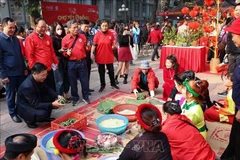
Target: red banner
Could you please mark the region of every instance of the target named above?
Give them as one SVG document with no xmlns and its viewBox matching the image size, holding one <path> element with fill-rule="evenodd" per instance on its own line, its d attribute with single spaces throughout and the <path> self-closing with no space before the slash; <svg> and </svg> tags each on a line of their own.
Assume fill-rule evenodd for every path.
<svg viewBox="0 0 240 160">
<path fill-rule="evenodd" d="M 74 19 L 79 21 L 80 20 L 86 19 L 90 21 L 95 22 L 97 19 L 98 21 L 98 6 L 94 5 L 85 5 L 64 3 L 50 2 L 41 2 L 42 9 L 42 13 L 43 17 L 47 22 L 48 24 L 52 24 L 57 21 L 62 22 L 60 23 L 65 23 L 69 20 Z"/>
</svg>

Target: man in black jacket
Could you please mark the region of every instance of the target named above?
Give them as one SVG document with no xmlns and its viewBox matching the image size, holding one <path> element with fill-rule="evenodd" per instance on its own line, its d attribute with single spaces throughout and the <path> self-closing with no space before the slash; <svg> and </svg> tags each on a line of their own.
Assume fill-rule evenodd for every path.
<svg viewBox="0 0 240 160">
<path fill-rule="evenodd" d="M 84 34 L 86 36 L 88 44 L 90 42 L 91 42 L 91 38 L 89 32 L 89 21 L 87 20 L 84 20 L 80 21 L 80 29 L 79 33 L 82 34 Z M 86 51 L 86 60 L 87 64 L 88 74 L 89 84 L 90 82 L 91 67 L 92 61 L 90 57 L 90 51 Z M 94 92 L 94 90 L 89 88 L 89 95 L 91 95 L 90 91 L 91 92 Z M 93 44 L 89 44 L 91 45 Z"/>
<path fill-rule="evenodd" d="M 27 75 L 27 71 L 22 54 L 22 51 L 18 38 L 14 35 L 15 31 L 15 22 L 12 18 L 7 17 L 3 19 L 3 23 L 2 23 L 4 30 L 0 35 L 0 77 L 5 85 L 6 91 L 6 100 L 8 107 L 9 114 L 14 122 L 18 123 L 22 122 L 20 118 L 18 116 L 16 112 L 16 108 L 15 99 L 16 91 L 25 78 L 25 75 Z"/>
<path fill-rule="evenodd" d="M 236 107 L 236 111 L 233 124 L 231 130 L 229 141 L 229 143 L 226 149 L 222 155 L 221 158 L 221 160 L 240 160 L 240 115 L 240 61 L 236 66 L 234 70 L 233 79 L 233 90 L 232 97 Z M 236 47 L 240 48 L 240 18 L 239 18 L 235 20 L 230 27 L 225 28 L 225 30 L 231 33 L 232 33 L 232 40 L 236 46 Z"/>
<path fill-rule="evenodd" d="M 36 122 L 49 122 L 53 120 L 55 119 L 53 118 L 49 118 L 53 107 L 59 107 L 64 106 L 57 101 L 63 97 L 56 95 L 58 94 L 44 83 L 48 73 L 47 68 L 46 66 L 40 63 L 36 63 L 32 69 L 32 74 L 28 76 L 25 80 L 20 86 L 18 90 L 17 97 L 17 112 L 20 117 L 26 122 L 29 128 L 35 128 L 37 127 Z"/>
</svg>

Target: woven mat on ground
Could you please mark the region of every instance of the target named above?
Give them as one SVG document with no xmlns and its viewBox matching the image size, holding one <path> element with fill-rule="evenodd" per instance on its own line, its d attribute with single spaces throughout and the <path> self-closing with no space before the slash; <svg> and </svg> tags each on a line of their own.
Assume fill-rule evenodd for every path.
<svg viewBox="0 0 240 160">
<path fill-rule="evenodd" d="M 97 107 L 100 102 L 100 100 L 110 99 L 115 101 L 119 103 L 123 103 L 127 99 L 136 99 L 136 97 L 132 94 L 126 92 L 120 91 L 115 91 L 101 98 L 94 101 L 90 104 L 83 106 L 78 109 L 73 112 L 75 112 L 86 115 L 87 117 L 88 125 L 86 129 L 82 130 L 82 131 L 86 137 L 88 145 L 95 146 L 95 138 L 100 132 L 95 122 L 97 118 L 101 116 L 102 114 L 97 111 Z M 231 126 L 232 125 L 215 122 L 214 123 L 210 122 L 205 122 L 207 123 L 208 131 L 208 135 L 207 140 L 217 155 L 219 157 L 225 149 L 228 143 L 229 134 L 230 132 Z M 46 125 L 41 126 L 36 129 L 28 133 L 35 134 L 38 138 L 39 140 L 46 134 L 51 131 L 50 124 L 46 124 Z M 87 158 L 85 159 L 96 159 L 104 155 L 100 154 L 89 154 Z M 45 154 L 43 153 L 45 152 L 38 147 L 37 146 L 36 151 L 44 158 L 40 158 L 45 160 L 47 159 Z M 127 139 L 122 143 L 126 144 L 128 140 L 133 138 L 133 136 L 129 135 L 127 136 L 121 136 Z M 4 146 L 0 146 L 0 157 L 3 156 L 5 150 Z M 160 110 L 162 113 L 162 108 L 161 106 L 157 106 Z M 163 114 L 163 116 L 163 121 L 165 118 Z"/>
<path fill-rule="evenodd" d="M 215 151 L 217 158 L 219 158 L 222 154 L 227 146 L 229 142 L 229 137 L 231 129 L 231 125 L 229 124 L 217 122 L 210 122 L 206 121 L 206 124 L 208 129 L 207 136 L 207 140 L 212 149 Z"/>
<path fill-rule="evenodd" d="M 96 119 L 102 115 L 102 114 L 97 111 L 97 107 L 100 102 L 100 100 L 103 100 L 108 99 L 113 100 L 119 103 L 125 103 L 123 102 L 127 99 L 135 99 L 137 98 L 133 94 L 121 91 L 115 91 L 101 98 L 94 101 L 90 104 L 83 106 L 72 112 L 75 112 L 86 115 L 88 124 L 87 128 L 83 130 L 82 131 L 86 137 L 87 141 L 87 145 L 96 146 L 95 142 L 95 138 L 100 132 L 95 122 L 96 122 Z M 46 124 L 46 125 L 41 126 L 36 129 L 28 133 L 30 133 L 35 135 L 40 139 L 46 134 L 51 131 L 50 124 Z M 87 158 L 88 159 L 96 159 L 104 155 L 100 154 L 89 154 Z M 3 156 L 5 149 L 4 145 L 3 147 L 2 145 L 0 148 L 0 157 Z M 46 157 L 41 149 L 37 148 L 37 152 L 41 154 L 41 156 Z M 45 160 L 48 158 L 40 158 Z M 122 142 L 125 143 L 127 142 Z"/>
</svg>

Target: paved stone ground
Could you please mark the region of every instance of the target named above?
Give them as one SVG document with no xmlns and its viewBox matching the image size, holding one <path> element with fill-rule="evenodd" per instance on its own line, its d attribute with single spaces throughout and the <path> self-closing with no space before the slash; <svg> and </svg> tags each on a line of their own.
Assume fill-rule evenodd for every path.
<svg viewBox="0 0 240 160">
<path fill-rule="evenodd" d="M 18 133 L 29 132 L 33 129 L 28 128 L 24 122 L 22 123 L 15 123 L 13 122 L 8 114 L 8 111 L 5 99 L 0 99 L 0 116 L 1 114 L 0 121 L 0 145 L 3 145 L 5 140 L 7 136 Z M 99 75 L 97 69 L 97 65 L 93 64 L 92 68 L 90 88 L 95 90 L 90 97 L 91 101 L 95 100 L 110 93 L 115 90 L 110 87 L 110 85 L 108 76 L 106 73 L 106 80 L 107 84 L 105 89 L 102 93 L 98 93 L 98 91 L 100 87 Z M 196 74 L 199 78 L 203 79 L 207 79 L 210 84 L 209 89 L 212 101 L 218 99 L 217 92 L 223 91 L 224 87 L 219 75 L 210 74 L 204 73 L 198 73 Z M 159 95 L 162 93 L 162 84 L 163 80 L 162 75 L 162 69 L 159 69 L 159 60 L 155 61 L 150 61 L 150 56 L 142 56 L 138 60 L 134 61 L 134 63 L 136 65 L 130 66 L 130 71 L 129 76 L 130 78 L 132 75 L 136 68 L 140 66 L 141 60 L 149 60 L 151 66 L 154 70 L 156 74 L 160 81 L 160 87 L 157 89 L 156 94 Z M 52 117 L 56 118 L 61 116 L 76 109 L 85 105 L 82 101 L 77 107 L 74 107 L 70 104 L 66 105 L 63 107 L 52 112 Z M 123 79 L 119 79 L 120 85 L 119 83 L 120 90 L 125 91 L 129 91 L 130 93 L 131 83 L 131 79 L 129 78 L 128 80 L 128 84 L 124 84 L 122 83 Z M 81 88 L 79 83 L 79 93 L 81 93 Z M 115 63 L 115 71 L 117 68 L 117 63 Z M 42 125 L 44 124 L 39 124 Z"/>
</svg>

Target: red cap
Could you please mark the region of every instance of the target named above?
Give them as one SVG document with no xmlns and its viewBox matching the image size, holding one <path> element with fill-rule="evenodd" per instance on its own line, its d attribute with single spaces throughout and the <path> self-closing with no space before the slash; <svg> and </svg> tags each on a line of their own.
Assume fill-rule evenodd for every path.
<svg viewBox="0 0 240 160">
<path fill-rule="evenodd" d="M 232 33 L 240 35 L 240 26 L 239 28 L 240 24 L 240 18 L 236 18 L 238 19 L 234 20 L 232 24 L 231 25 L 231 26 L 225 28 L 224 30 Z"/>
<path fill-rule="evenodd" d="M 150 126 L 145 123 L 144 122 L 141 117 L 141 113 L 143 109 L 148 108 L 150 108 L 156 111 L 159 117 L 158 116 L 159 122 L 161 125 L 162 119 L 161 113 L 157 107 L 151 104 L 141 104 L 138 108 L 137 113 L 136 111 L 136 115 L 138 122 L 145 130 L 150 131 L 151 126 Z"/>
<path fill-rule="evenodd" d="M 73 143 L 76 143 L 77 140 L 77 143 L 86 143 L 83 141 L 85 141 L 80 134 L 78 135 L 73 136 L 69 139 L 68 146 L 66 148 L 62 146 L 59 142 L 59 139 L 60 135 L 64 133 L 65 132 L 70 133 L 75 131 L 71 130 L 65 129 L 67 130 L 61 130 L 56 133 L 53 138 L 53 143 L 54 145 L 60 152 L 68 154 L 74 154 L 78 153 L 83 150 L 83 145 L 85 144 L 82 144 L 77 148 L 71 146 L 75 144 Z"/>
</svg>

